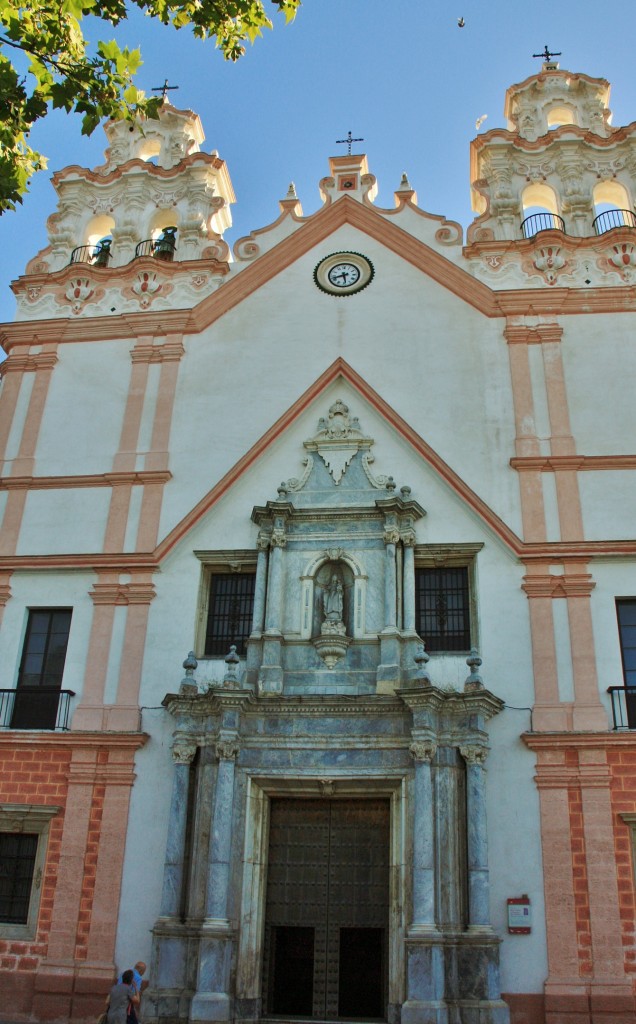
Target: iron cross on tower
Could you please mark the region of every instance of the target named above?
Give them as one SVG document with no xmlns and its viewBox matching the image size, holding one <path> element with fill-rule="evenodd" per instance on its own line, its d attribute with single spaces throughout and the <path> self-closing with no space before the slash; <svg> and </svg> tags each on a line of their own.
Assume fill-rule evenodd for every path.
<svg viewBox="0 0 636 1024">
<path fill-rule="evenodd" d="M 346 144 L 348 147 L 348 154 L 346 155 L 351 155 L 352 142 L 363 141 L 365 140 L 362 138 L 353 138 L 352 135 L 351 130 L 349 130 L 347 138 L 340 140 L 336 140 L 336 144 Z"/>
<path fill-rule="evenodd" d="M 167 102 L 167 93 L 173 90 L 177 90 L 180 88 L 177 86 L 168 86 L 168 79 L 166 78 L 164 82 L 163 86 L 157 87 L 153 87 L 151 91 L 162 92 L 162 102 Z"/>
<path fill-rule="evenodd" d="M 538 54 L 532 54 L 533 58 L 543 58 L 545 62 L 550 62 L 553 57 L 560 56 L 563 54 L 559 51 L 559 52 L 550 52 L 547 43 L 544 48 L 544 51 Z"/>
</svg>

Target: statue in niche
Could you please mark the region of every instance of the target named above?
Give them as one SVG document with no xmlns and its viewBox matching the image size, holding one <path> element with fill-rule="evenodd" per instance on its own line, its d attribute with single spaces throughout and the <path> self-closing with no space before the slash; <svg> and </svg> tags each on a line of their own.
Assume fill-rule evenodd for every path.
<svg viewBox="0 0 636 1024">
<path fill-rule="evenodd" d="M 343 586 L 341 581 L 338 576 L 334 573 L 331 578 L 330 582 L 323 592 L 323 609 L 325 621 L 329 623 L 342 623 L 343 609 Z"/>
<path fill-rule="evenodd" d="M 328 582 L 323 585 L 322 604 L 323 621 L 321 627 L 321 634 L 335 634 L 343 636 L 347 633 L 343 619 L 344 603 L 344 591 L 342 579 L 336 572 L 332 572 Z"/>
</svg>

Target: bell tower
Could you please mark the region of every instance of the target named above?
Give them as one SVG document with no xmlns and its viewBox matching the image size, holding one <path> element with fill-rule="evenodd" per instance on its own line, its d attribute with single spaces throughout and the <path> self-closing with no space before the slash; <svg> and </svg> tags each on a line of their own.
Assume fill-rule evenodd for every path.
<svg viewBox="0 0 636 1024">
<path fill-rule="evenodd" d="M 164 99 L 156 119 L 145 119 L 133 125 L 127 122 L 109 122 L 105 127 L 108 143 L 103 164 L 93 169 L 70 165 L 52 177 L 59 204 L 47 223 L 49 243 L 27 266 L 26 274 L 12 285 L 18 299 L 18 318 L 29 319 L 133 312 L 150 307 L 161 308 L 170 294 L 170 306 L 188 306 L 222 282 L 231 255 L 222 235 L 232 224 L 230 206 L 236 200 L 227 167 L 216 151 L 203 152 L 204 133 L 197 113 L 176 108 Z"/>
<path fill-rule="evenodd" d="M 610 86 L 607 80 L 561 70 L 547 49 L 541 71 L 507 90 L 504 110 L 508 127 L 495 129 L 478 136 L 471 145 L 471 181 L 473 208 L 479 215 L 467 234 L 470 242 L 533 239 L 540 231 L 553 230 L 574 238 L 592 238 L 616 228 L 635 228 L 634 199 L 636 195 L 636 123 L 622 128 L 612 128 L 609 104 Z"/>
</svg>

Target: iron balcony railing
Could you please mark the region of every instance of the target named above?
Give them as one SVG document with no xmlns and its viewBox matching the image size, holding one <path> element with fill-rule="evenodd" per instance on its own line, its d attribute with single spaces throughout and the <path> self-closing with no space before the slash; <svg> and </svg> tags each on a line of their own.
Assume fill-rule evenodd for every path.
<svg viewBox="0 0 636 1024">
<path fill-rule="evenodd" d="M 593 224 L 594 229 L 597 235 L 600 235 L 615 228 L 620 227 L 636 228 L 636 215 L 632 210 L 612 209 L 601 213 L 594 219 Z"/>
<path fill-rule="evenodd" d="M 530 216 L 524 219 L 521 224 L 521 229 L 523 237 L 527 239 L 533 238 L 538 232 L 546 230 L 560 230 L 565 232 L 565 225 L 563 220 L 559 215 L 551 213 L 539 213 Z"/>
<path fill-rule="evenodd" d="M 81 263 L 101 267 L 106 267 L 111 255 L 110 242 L 96 245 L 87 245 L 76 247 L 71 254 L 70 264 L 76 264 Z"/>
<path fill-rule="evenodd" d="M 174 235 L 165 235 L 157 239 L 150 239 L 142 241 L 136 246 L 135 253 L 135 259 L 144 256 L 149 256 L 166 261 L 172 261 L 176 250 L 176 240 Z"/>
<path fill-rule="evenodd" d="M 32 687 L 22 686 L 15 689 L 0 689 L 0 729 L 29 729 L 67 731 L 69 726 L 70 701 L 75 695 L 74 691 L 60 689 L 56 687 L 38 686 Z"/>
<path fill-rule="evenodd" d="M 612 686 L 607 689 L 611 699 L 613 722 L 613 730 L 619 730 L 636 729 L 636 687 L 616 686 Z"/>
</svg>

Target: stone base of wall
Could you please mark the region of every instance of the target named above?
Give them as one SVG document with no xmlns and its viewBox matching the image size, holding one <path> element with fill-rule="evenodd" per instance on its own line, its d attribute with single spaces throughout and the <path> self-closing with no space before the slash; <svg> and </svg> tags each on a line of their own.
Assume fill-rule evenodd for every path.
<svg viewBox="0 0 636 1024">
<path fill-rule="evenodd" d="M 5 1021 L 15 1024 L 59 1024 L 88 1021 L 93 1023 L 105 1008 L 105 999 L 114 981 L 114 977 L 106 981 L 102 976 L 91 977 L 84 974 L 80 978 L 70 974 L 64 976 L 15 971 L 2 974 L 0 984 L 2 995 L 2 1005 L 0 1009 L 0 1024 Z"/>
<path fill-rule="evenodd" d="M 545 1024 L 545 1007 L 543 994 L 523 994 L 502 993 L 502 997 L 509 1007 L 511 1024 Z"/>
</svg>

